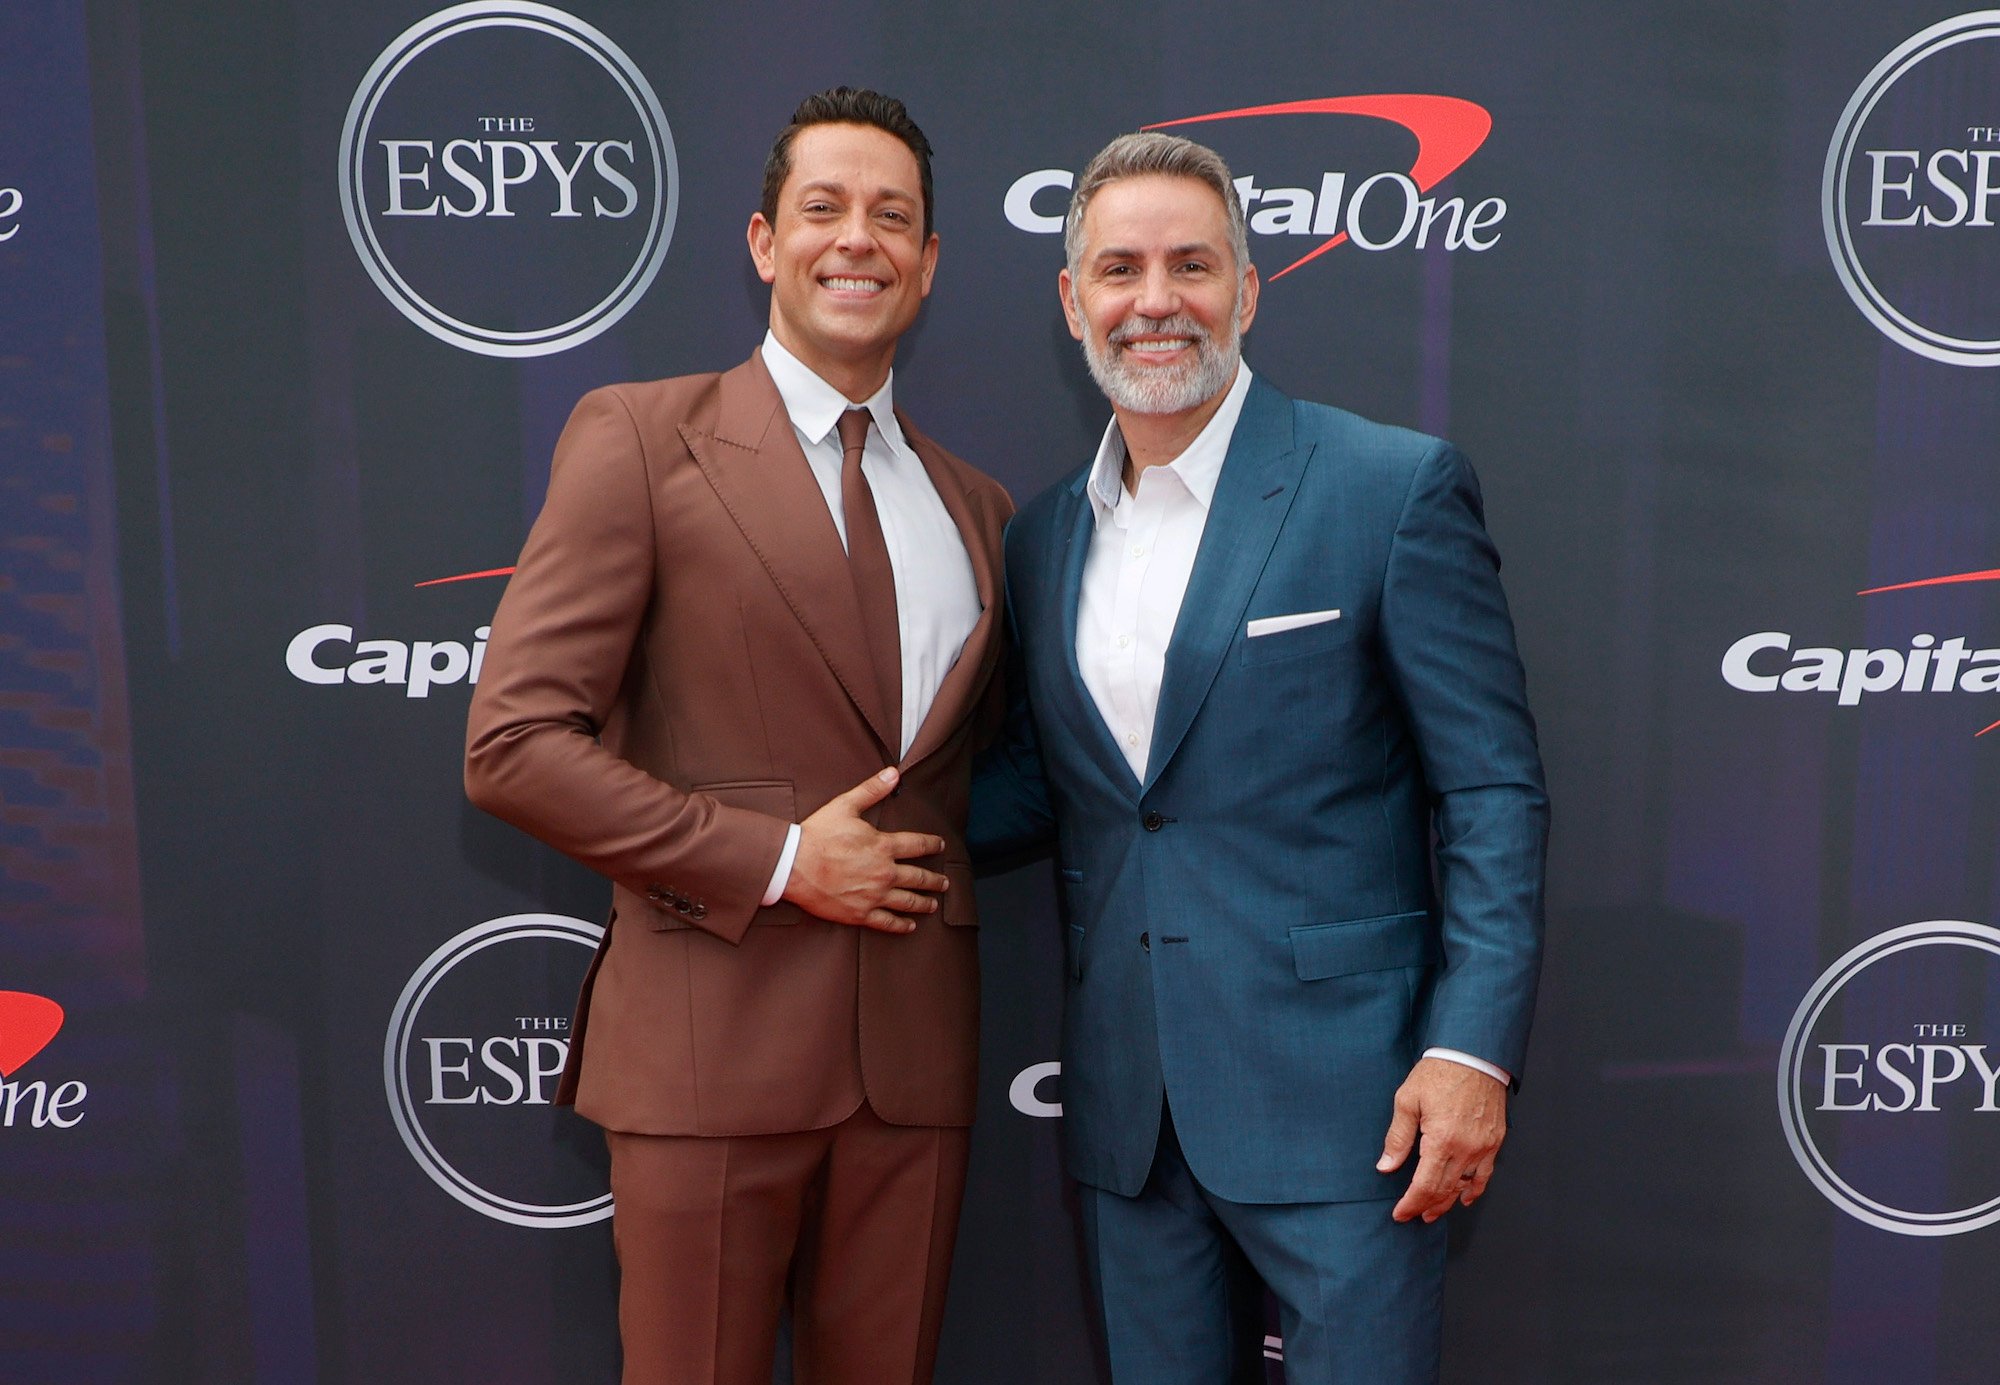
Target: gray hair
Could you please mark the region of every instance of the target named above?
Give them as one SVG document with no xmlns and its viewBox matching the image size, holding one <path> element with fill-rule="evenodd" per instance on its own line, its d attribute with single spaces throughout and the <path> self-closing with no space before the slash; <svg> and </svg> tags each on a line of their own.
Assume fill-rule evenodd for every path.
<svg viewBox="0 0 2000 1385">
<path fill-rule="evenodd" d="M 1082 221 L 1089 202 L 1104 186 L 1121 179 L 1151 175 L 1192 178 L 1216 191 L 1224 206 L 1239 280 L 1250 266 L 1244 210 L 1225 161 L 1211 149 L 1187 139 L 1158 132 L 1144 131 L 1123 135 L 1113 140 L 1091 160 L 1076 184 L 1064 223 L 1064 246 L 1067 266 L 1074 281 L 1083 245 Z"/>
</svg>

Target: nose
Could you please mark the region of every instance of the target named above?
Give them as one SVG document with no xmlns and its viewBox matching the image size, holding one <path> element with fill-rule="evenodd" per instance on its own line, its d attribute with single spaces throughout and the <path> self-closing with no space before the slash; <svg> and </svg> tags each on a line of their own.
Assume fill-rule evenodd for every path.
<svg viewBox="0 0 2000 1385">
<path fill-rule="evenodd" d="M 1139 314 L 1151 318 L 1168 318 L 1179 312 L 1181 305 L 1178 288 L 1166 266 L 1154 264 L 1145 269 L 1134 308 Z"/>
<path fill-rule="evenodd" d="M 873 246 L 873 230 L 866 208 L 855 206 L 841 221 L 838 230 L 837 247 L 845 252 L 858 255 L 867 253 Z"/>
</svg>

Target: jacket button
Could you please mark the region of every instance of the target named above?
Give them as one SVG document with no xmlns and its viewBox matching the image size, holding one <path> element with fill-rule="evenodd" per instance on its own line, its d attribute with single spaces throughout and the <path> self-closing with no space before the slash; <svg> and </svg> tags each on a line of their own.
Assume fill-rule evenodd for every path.
<svg viewBox="0 0 2000 1385">
<path fill-rule="evenodd" d="M 1142 818 L 1142 827 L 1149 832 L 1158 832 L 1165 823 L 1164 817 L 1156 811 L 1147 811 Z"/>
<path fill-rule="evenodd" d="M 1142 932 L 1139 939 L 1142 950 L 1150 951 L 1149 932 Z"/>
</svg>

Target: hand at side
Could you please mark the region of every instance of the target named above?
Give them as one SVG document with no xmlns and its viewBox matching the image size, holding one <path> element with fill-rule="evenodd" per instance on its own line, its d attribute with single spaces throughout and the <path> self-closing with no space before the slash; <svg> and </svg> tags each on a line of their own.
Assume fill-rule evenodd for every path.
<svg viewBox="0 0 2000 1385">
<path fill-rule="evenodd" d="M 1391 1213 L 1399 1223 L 1421 1216 L 1425 1222 L 1435 1221 L 1456 1203 L 1469 1206 L 1483 1195 L 1493 1172 L 1497 1152 L 1506 1135 L 1506 1086 L 1472 1067 L 1445 1059 L 1426 1056 L 1417 1063 L 1395 1096 L 1393 1114 L 1377 1169 L 1386 1174 L 1402 1166 L 1421 1135 L 1420 1157 L 1410 1185 Z"/>
</svg>

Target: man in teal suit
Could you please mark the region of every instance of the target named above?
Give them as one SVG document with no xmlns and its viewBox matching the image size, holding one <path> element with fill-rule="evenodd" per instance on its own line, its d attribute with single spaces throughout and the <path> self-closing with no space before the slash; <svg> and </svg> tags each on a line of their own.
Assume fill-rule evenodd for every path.
<svg viewBox="0 0 2000 1385">
<path fill-rule="evenodd" d="M 1007 592 L 1019 649 L 1014 714 L 974 788 L 974 846 L 996 855 L 1055 839 L 1069 924 L 1062 1080 L 1067 1164 L 1081 1188 L 1087 1254 L 1116 1385 L 1206 1385 L 1263 1378 L 1257 1279 L 1278 1298 L 1291 1385 L 1427 1382 L 1437 1375 L 1446 1211 L 1485 1193 L 1524 1056 L 1539 965 L 1547 803 L 1519 659 L 1475 480 L 1465 458 L 1444 442 L 1287 397 L 1242 365 L 1239 338 L 1255 317 L 1259 287 L 1228 169 L 1211 150 L 1161 133 L 1114 140 L 1079 178 L 1066 224 L 1062 309 L 1115 413 L 1094 463 L 1030 503 L 1007 532 Z"/>
</svg>

